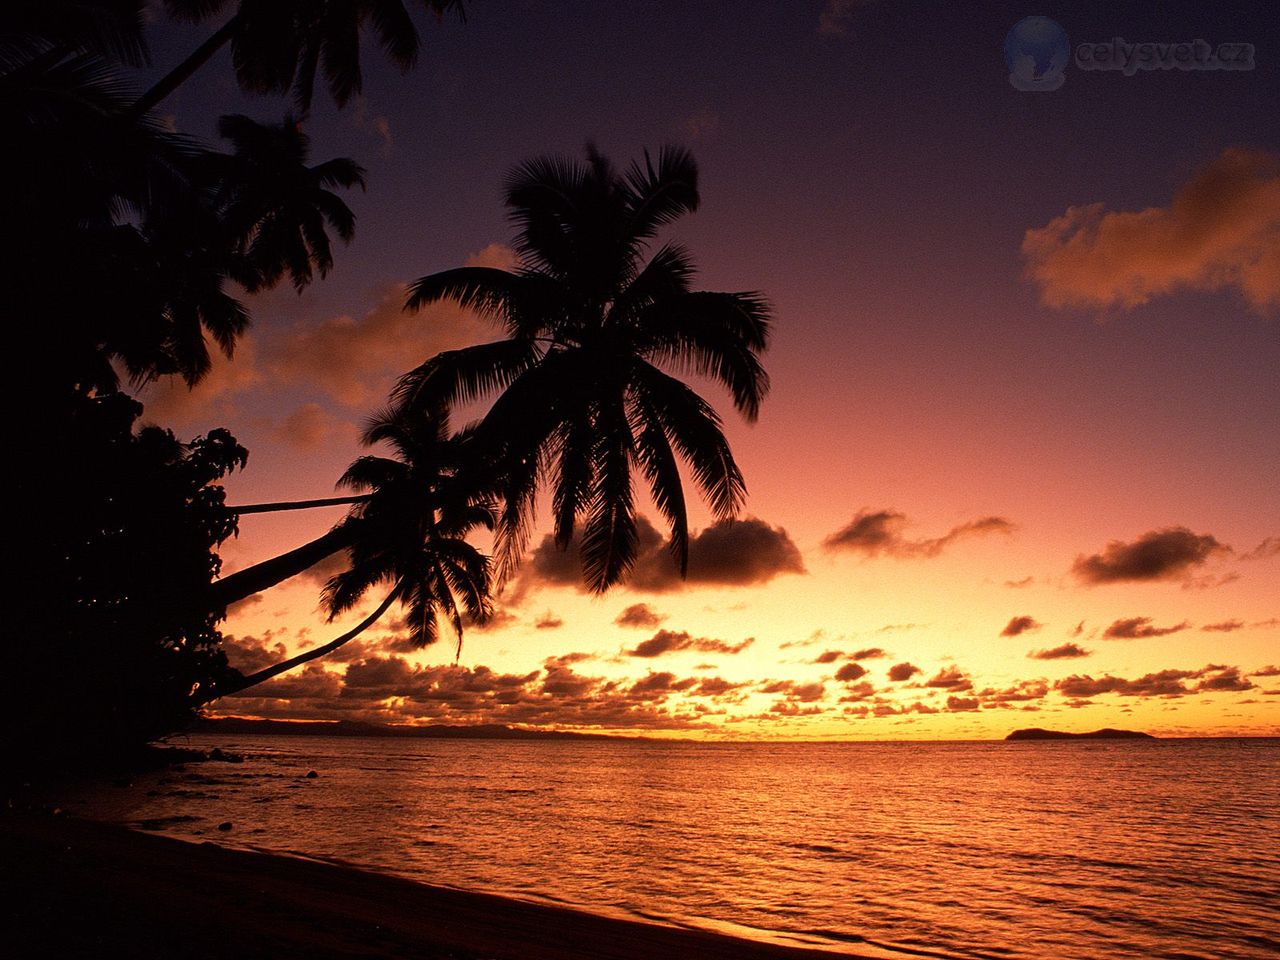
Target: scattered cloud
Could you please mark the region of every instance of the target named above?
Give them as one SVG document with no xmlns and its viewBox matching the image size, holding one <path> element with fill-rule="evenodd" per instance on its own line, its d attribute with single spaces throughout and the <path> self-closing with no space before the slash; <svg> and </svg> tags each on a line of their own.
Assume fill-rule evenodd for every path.
<svg viewBox="0 0 1280 960">
<path fill-rule="evenodd" d="M 1004 585 L 1009 588 L 1018 589 L 1029 587 L 1035 582 L 1035 577 L 1028 576 L 1017 580 L 1005 580 Z"/>
<path fill-rule="evenodd" d="M 953 666 L 942 669 L 924 685 L 929 688 L 944 689 L 956 691 L 965 691 L 971 689 L 973 685 L 971 678 L 957 667 Z"/>
<path fill-rule="evenodd" d="M 623 651 L 625 656 L 631 657 L 652 658 L 670 653 L 691 650 L 706 653 L 739 654 L 754 642 L 754 638 L 748 638 L 736 644 L 717 639 L 693 637 L 686 631 L 676 632 L 662 629 L 633 649 Z"/>
<path fill-rule="evenodd" d="M 1248 675 L 1259 677 L 1271 677 L 1280 676 L 1280 666 L 1272 665 L 1268 665 L 1257 670 L 1251 671 Z"/>
<path fill-rule="evenodd" d="M 550 611 L 548 611 L 536 619 L 534 625 L 536 629 L 540 630 L 557 629 L 563 626 L 564 622 L 562 619 Z"/>
<path fill-rule="evenodd" d="M 1109 675 L 1098 677 L 1074 675 L 1055 682 L 1054 689 L 1070 698 L 1085 699 L 1107 693 L 1114 693 L 1122 696 L 1175 698 L 1190 694 L 1250 690 L 1255 686 L 1242 675 L 1239 668 L 1216 665 L 1210 665 L 1198 670 L 1185 670 L 1169 669 L 1147 674 L 1132 681 Z"/>
<path fill-rule="evenodd" d="M 658 613 L 645 603 L 636 603 L 625 608 L 614 621 L 615 624 L 626 627 L 650 629 L 658 627 L 661 623 L 667 619 L 667 615 Z"/>
<path fill-rule="evenodd" d="M 1280 536 L 1273 536 L 1265 539 L 1254 549 L 1243 555 L 1242 559 L 1248 560 L 1261 559 L 1272 557 L 1280 555 Z"/>
<path fill-rule="evenodd" d="M 1024 615 L 1014 617 L 1010 620 L 1000 633 L 1000 636 L 1009 637 L 1015 637 L 1024 633 L 1040 629 L 1043 625 L 1030 616 Z"/>
<path fill-rule="evenodd" d="M 842 682 L 853 682 L 859 680 L 867 674 L 867 670 L 859 664 L 855 662 L 851 662 L 843 665 L 836 671 L 835 680 Z"/>
<path fill-rule="evenodd" d="M 276 427 L 274 434 L 276 439 L 300 451 L 312 451 L 322 447 L 335 437 L 351 440 L 355 438 L 357 432 L 353 424 L 336 417 L 318 403 L 310 402 L 297 408 Z"/>
<path fill-rule="evenodd" d="M 1175 580 L 1186 576 L 1192 568 L 1202 565 L 1212 556 L 1230 550 L 1211 535 L 1194 533 L 1186 527 L 1173 527 L 1146 533 L 1133 542 L 1111 541 L 1100 553 L 1078 556 L 1073 565 L 1073 573 L 1085 584 L 1094 585 L 1125 582 Z"/>
<path fill-rule="evenodd" d="M 1233 632 L 1245 628 L 1246 625 L 1243 620 L 1235 619 L 1203 625 L 1200 630 L 1208 632 Z"/>
<path fill-rule="evenodd" d="M 1003 517 L 989 516 L 959 524 L 940 537 L 920 539 L 908 539 L 901 533 L 907 522 L 906 515 L 890 509 L 876 510 L 863 509 L 856 514 L 850 522 L 824 539 L 823 547 L 830 551 L 848 551 L 870 556 L 888 555 L 900 557 L 936 557 L 958 540 L 979 537 L 995 533 L 1010 534 L 1015 526 Z"/>
<path fill-rule="evenodd" d="M 785 573 L 806 573 L 800 553 L 784 529 L 755 518 L 718 522 L 691 536 L 687 579 L 682 580 L 662 535 L 645 517 L 638 517 L 639 536 L 638 559 L 625 585 L 633 590 L 658 593 L 682 589 L 686 585 L 745 586 L 763 583 Z M 570 586 L 580 591 L 584 590 L 576 541 L 562 551 L 547 534 L 522 567 L 514 591 L 518 597 L 537 585 Z"/>
<path fill-rule="evenodd" d="M 1134 617 L 1114 621 L 1103 633 L 1104 637 L 1110 639 L 1140 639 L 1164 636 L 1188 629 L 1190 624 L 1185 621 L 1168 627 L 1158 627 L 1154 625 L 1151 617 Z"/>
<path fill-rule="evenodd" d="M 1238 290 L 1256 311 L 1275 307 L 1280 301 L 1280 157 L 1262 150 L 1230 147 L 1178 189 L 1168 207 L 1152 207 L 1137 211 L 1109 211 L 1103 203 L 1074 206 L 1042 227 L 1026 230 L 1022 246 L 1028 277 L 1039 286 L 1042 300 L 1047 306 L 1125 310 L 1180 291 Z"/>
<path fill-rule="evenodd" d="M 968 698 L 952 695 L 947 698 L 946 705 L 948 710 L 952 712 L 973 712 L 980 710 L 980 701 L 976 698 Z"/>
<path fill-rule="evenodd" d="M 921 672 L 921 668 L 907 662 L 903 662 L 895 665 L 890 668 L 888 672 L 888 678 L 892 681 L 898 682 L 908 680 L 913 676 Z"/>
<path fill-rule="evenodd" d="M 872 647 L 870 648 L 862 648 L 853 652 L 850 656 L 851 660 L 881 659 L 890 656 L 885 650 L 879 647 Z"/>
<path fill-rule="evenodd" d="M 1027 654 L 1029 658 L 1041 660 L 1049 660 L 1083 658 L 1092 655 L 1090 651 L 1074 643 L 1065 643 L 1056 647 L 1032 651 Z"/>
</svg>

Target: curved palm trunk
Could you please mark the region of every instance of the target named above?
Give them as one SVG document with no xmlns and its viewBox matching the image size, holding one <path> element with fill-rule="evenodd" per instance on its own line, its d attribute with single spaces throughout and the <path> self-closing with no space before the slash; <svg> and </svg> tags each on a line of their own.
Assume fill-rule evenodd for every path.
<svg viewBox="0 0 1280 960">
<path fill-rule="evenodd" d="M 240 682 L 225 690 L 215 690 L 203 696 L 196 695 L 196 706 L 245 690 L 301 665 L 324 656 L 349 642 L 376 622 L 390 607 L 400 593 L 401 587 L 398 583 L 375 610 L 354 628 L 329 642 L 242 678 Z"/>
<path fill-rule="evenodd" d="M 359 494 L 347 496 L 294 501 L 269 502 L 225 507 L 228 512 L 242 515 L 307 509 L 338 505 L 358 504 L 369 500 L 370 494 Z"/>
<path fill-rule="evenodd" d="M 137 120 L 162 101 L 206 63 L 230 40 L 240 27 L 241 15 L 237 13 L 184 60 L 143 94 L 128 109 L 124 115 L 127 120 Z"/>
<path fill-rule="evenodd" d="M 271 559 L 255 564 L 212 583 L 208 594 L 210 610 L 221 609 L 271 587 L 302 572 L 340 550 L 350 546 L 354 539 L 354 527 L 344 522 L 317 539 Z"/>
</svg>

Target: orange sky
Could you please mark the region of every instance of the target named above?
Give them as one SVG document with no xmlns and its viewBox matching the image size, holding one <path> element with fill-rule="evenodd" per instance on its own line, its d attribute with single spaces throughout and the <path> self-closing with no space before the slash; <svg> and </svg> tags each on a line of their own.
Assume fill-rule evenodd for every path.
<svg viewBox="0 0 1280 960">
<path fill-rule="evenodd" d="M 369 195 L 351 198 L 360 224 L 333 277 L 298 296 L 281 289 L 254 301 L 258 324 L 236 355 L 192 393 L 162 385 L 147 392 L 148 415 L 186 434 L 225 424 L 251 449 L 250 468 L 227 484 L 232 502 L 323 496 L 359 449 L 358 428 L 398 374 L 435 352 L 491 336 L 482 321 L 446 306 L 409 318 L 397 310 L 405 282 L 460 263 L 510 263 L 498 189 L 505 168 L 534 152 L 575 152 L 591 136 L 619 162 L 670 139 L 688 142 L 703 165 L 703 209 L 670 235 L 688 243 L 701 264 L 703 289 L 760 289 L 774 302 L 773 389 L 757 425 L 743 425 L 714 391 L 750 491 L 746 523 L 700 536 L 686 585 L 649 566 L 646 583 L 593 599 L 562 580 L 554 556 L 536 550 L 504 595 L 498 624 L 468 633 L 456 668 L 451 644 L 405 652 L 390 621 L 337 661 L 313 665 L 219 708 L 240 715 L 378 719 L 396 722 L 509 722 L 659 735 L 870 739 L 1000 737 L 1016 727 L 1134 728 L 1160 734 L 1280 734 L 1280 381 L 1280 133 L 1273 118 L 1276 68 L 1225 76 L 1072 74 L 1059 92 L 1023 93 L 1006 83 L 999 45 L 1017 10 L 906 21 L 870 4 L 834 32 L 812 10 L 787 22 L 749 3 L 740 23 L 704 23 L 718 41 L 702 56 L 676 39 L 689 24 L 650 21 L 624 4 L 616 63 L 586 49 L 583 30 L 527 10 L 500 24 L 479 13 L 437 39 L 431 62 L 409 77 L 372 75 L 357 117 L 316 112 L 316 156 L 352 153 L 370 168 Z M 318 580 L 303 576 L 237 608 L 225 626 L 234 661 L 250 667 L 341 633 L 317 614 Z M 341 512 L 246 517 L 223 555 L 232 570 L 321 534 Z M 1063 20 L 1071 36 L 1241 34 L 1251 25 L 1182 7 L 1169 21 Z M 277 105 L 237 97 L 214 63 L 207 88 L 179 96 L 173 109 L 198 114 L 212 97 L 269 116 Z"/>
</svg>

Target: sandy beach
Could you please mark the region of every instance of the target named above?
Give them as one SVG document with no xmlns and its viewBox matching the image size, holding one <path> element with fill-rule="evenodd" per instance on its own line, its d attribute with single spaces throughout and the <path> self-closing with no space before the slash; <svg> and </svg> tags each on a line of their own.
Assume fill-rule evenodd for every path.
<svg viewBox="0 0 1280 960">
<path fill-rule="evenodd" d="M 688 958 L 735 960 L 819 960 L 850 955 L 766 944 L 710 933 L 602 917 L 572 910 L 423 884 L 327 863 L 180 841 L 110 825 L 64 818 L 10 814 L 0 818 L 0 884 L 6 957 L 271 958 L 412 958 L 418 960 L 626 960 Z"/>
</svg>

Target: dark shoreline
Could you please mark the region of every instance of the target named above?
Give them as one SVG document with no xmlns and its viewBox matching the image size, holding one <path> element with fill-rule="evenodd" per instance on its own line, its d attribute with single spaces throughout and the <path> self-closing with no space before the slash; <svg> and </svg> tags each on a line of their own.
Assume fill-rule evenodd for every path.
<svg viewBox="0 0 1280 960">
<path fill-rule="evenodd" d="M 391 960 L 668 960 L 810 960 L 886 955 L 873 948 L 862 954 L 770 944 L 713 933 L 600 916 L 579 911 L 436 886 L 319 861 L 186 842 L 101 823 L 43 815 L 8 813 L 0 817 L 0 848 L 5 868 L 0 874 L 7 958 L 96 957 L 181 958 L 195 960 L 278 958 Z"/>
</svg>

